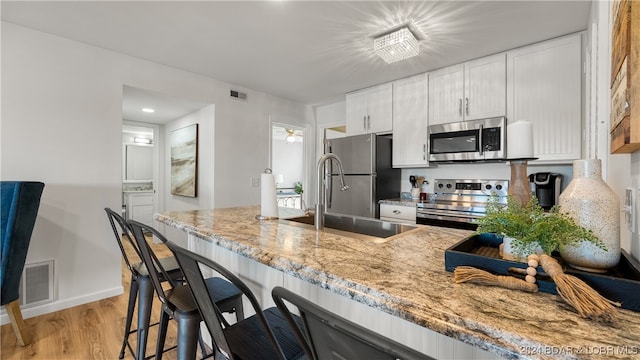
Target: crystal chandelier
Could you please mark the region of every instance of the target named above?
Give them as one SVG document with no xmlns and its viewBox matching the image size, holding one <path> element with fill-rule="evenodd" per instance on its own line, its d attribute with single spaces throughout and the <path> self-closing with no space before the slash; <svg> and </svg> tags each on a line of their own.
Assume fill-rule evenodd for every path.
<svg viewBox="0 0 640 360">
<path fill-rule="evenodd" d="M 378 37 L 374 39 L 374 52 L 389 64 L 418 55 L 419 51 L 419 45 L 418 41 L 410 30 L 406 27 L 402 27 L 402 28 Z"/>
</svg>

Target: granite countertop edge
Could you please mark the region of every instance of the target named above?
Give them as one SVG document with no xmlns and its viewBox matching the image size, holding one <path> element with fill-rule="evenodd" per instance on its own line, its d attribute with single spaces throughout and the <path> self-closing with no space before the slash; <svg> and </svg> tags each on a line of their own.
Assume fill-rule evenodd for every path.
<svg viewBox="0 0 640 360">
<path fill-rule="evenodd" d="M 543 293 L 531 294 L 498 288 L 467 284 L 453 284 L 452 275 L 444 270 L 443 249 L 469 235 L 469 231 L 425 226 L 421 233 L 423 237 L 448 238 L 447 246 L 440 245 L 433 262 L 440 268 L 431 270 L 432 264 L 416 266 L 425 272 L 424 276 L 438 278 L 431 285 L 440 289 L 424 291 L 414 297 L 401 285 L 380 288 L 376 282 L 348 272 L 327 272 L 328 268 L 341 266 L 318 264 L 326 259 L 321 256 L 305 258 L 296 253 L 286 253 L 278 242 L 294 239 L 299 240 L 300 254 L 310 247 L 317 251 L 326 251 L 328 255 L 349 256 L 335 248 L 332 244 L 343 242 L 350 246 L 349 238 L 312 234 L 311 230 L 290 227 L 277 220 L 262 222 L 252 219 L 245 214 L 259 209 L 253 207 L 200 211 L 190 212 L 175 212 L 155 215 L 156 220 L 201 239 L 212 243 L 305 281 L 421 326 L 497 354 L 505 358 L 518 359 L 538 358 L 543 359 L 588 359 L 593 357 L 588 354 L 569 352 L 564 354 L 552 353 L 527 353 L 522 349 L 560 349 L 572 338 L 564 336 L 550 336 L 539 329 L 547 321 L 551 328 L 563 329 L 557 322 L 590 327 L 583 332 L 590 333 L 597 329 L 612 333 L 609 327 L 580 318 L 560 303 L 556 296 Z M 422 239 L 416 234 L 403 240 L 397 239 L 381 245 L 364 246 L 363 253 L 370 249 L 372 254 L 382 247 L 385 257 L 390 251 L 404 254 L 400 242 L 405 241 L 413 246 Z M 640 334 L 640 320 L 637 314 L 621 309 L 622 321 L 628 322 L 627 330 Z M 607 335 L 594 338 L 572 336 L 583 343 L 570 347 L 595 346 L 607 340 Z M 512 310 L 521 313 L 513 315 L 503 309 L 496 308 L 502 302 L 507 306 L 519 307 Z M 537 303 L 541 307 L 531 314 L 526 314 L 527 303 Z M 325 246 L 309 244 L 308 237 L 318 236 Z M 407 269 L 397 270 L 398 279 L 411 275 Z M 640 345 L 640 337 L 631 335 L 625 339 Z M 623 330 L 619 330 L 616 341 L 624 341 Z M 389 271 L 384 264 L 375 262 L 374 266 L 383 267 L 382 271 Z M 237 220 L 234 224 L 229 221 L 228 216 Z M 529 326 L 535 333 L 526 334 Z M 275 241 L 264 238 L 268 233 Z M 411 265 L 412 259 L 401 262 Z M 550 315 L 550 307 L 556 312 Z M 409 249 L 405 255 L 411 257 Z M 446 299 L 449 293 L 453 299 Z M 440 291 L 447 294 L 441 296 Z"/>
</svg>

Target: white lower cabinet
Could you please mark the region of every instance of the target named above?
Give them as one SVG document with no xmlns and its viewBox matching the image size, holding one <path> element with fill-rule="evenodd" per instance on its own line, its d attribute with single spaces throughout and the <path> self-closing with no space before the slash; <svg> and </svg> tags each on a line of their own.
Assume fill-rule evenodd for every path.
<svg viewBox="0 0 640 360">
<path fill-rule="evenodd" d="M 251 290 L 258 299 L 263 308 L 275 306 L 271 297 L 271 290 L 276 286 L 282 286 L 334 313 L 414 349 L 424 353 L 437 359 L 499 359 L 498 356 L 386 313 L 313 284 L 245 257 L 207 241 L 189 235 L 188 240 L 189 249 L 215 261 L 240 277 Z M 245 316 L 249 316 L 254 313 L 245 305 Z"/>
<path fill-rule="evenodd" d="M 127 218 L 149 225 L 153 225 L 154 205 L 152 192 L 125 192 L 125 201 L 127 216 Z"/>
<path fill-rule="evenodd" d="M 380 220 L 401 223 L 416 225 L 416 217 L 417 211 L 416 206 L 409 206 L 386 204 L 380 204 Z"/>
<path fill-rule="evenodd" d="M 271 296 L 271 290 L 276 286 L 283 286 L 283 272 L 262 264 L 221 247 L 193 237 L 193 235 L 189 235 L 188 240 L 188 248 L 193 251 L 213 260 L 218 263 L 237 276 L 248 286 L 263 308 L 273 307 L 275 304 Z M 255 314 L 249 302 L 245 299 L 243 304 L 245 317 Z"/>
</svg>

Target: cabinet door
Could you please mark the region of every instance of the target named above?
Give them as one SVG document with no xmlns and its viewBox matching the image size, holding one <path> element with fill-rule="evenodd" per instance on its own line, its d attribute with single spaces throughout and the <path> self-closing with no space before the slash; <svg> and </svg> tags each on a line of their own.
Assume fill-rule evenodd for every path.
<svg viewBox="0 0 640 360">
<path fill-rule="evenodd" d="M 416 224 L 416 218 L 417 210 L 416 206 L 393 205 L 389 204 L 380 204 L 380 220 L 384 220 L 399 223 L 404 223 L 414 225 Z"/>
<path fill-rule="evenodd" d="M 464 79 L 465 89 L 465 96 L 463 100 L 463 111 L 465 120 L 488 118 L 492 117 L 505 116 L 506 112 L 506 55 L 503 53 L 472 61 L 465 63 Z"/>
<path fill-rule="evenodd" d="M 367 133 L 367 93 L 365 89 L 357 92 L 351 93 L 346 95 L 346 131 L 347 135 L 355 135 Z"/>
<path fill-rule="evenodd" d="M 463 96 L 464 66 L 460 64 L 429 73 L 429 124 L 439 124 L 459 121 L 463 121 Z"/>
<path fill-rule="evenodd" d="M 582 84 L 581 34 L 575 34 L 507 52 L 507 114 L 509 122 L 524 120 L 532 122 L 533 132 L 534 154 L 540 161 L 567 162 L 581 158 Z"/>
<path fill-rule="evenodd" d="M 367 129 L 369 133 L 386 133 L 391 132 L 393 128 L 392 115 L 392 106 L 393 96 L 392 83 L 388 83 L 370 88 L 367 92 L 367 108 L 368 112 L 367 125 Z"/>
<path fill-rule="evenodd" d="M 427 109 L 428 105 L 427 101 L 428 79 L 426 74 L 413 77 L 393 82 L 393 154 L 392 159 L 393 167 L 407 167 L 424 166 L 428 165 L 426 145 L 427 141 Z"/>
<path fill-rule="evenodd" d="M 143 223 L 149 225 L 153 225 L 153 213 L 154 215 L 153 194 L 127 194 L 127 210 L 129 218 Z"/>
</svg>

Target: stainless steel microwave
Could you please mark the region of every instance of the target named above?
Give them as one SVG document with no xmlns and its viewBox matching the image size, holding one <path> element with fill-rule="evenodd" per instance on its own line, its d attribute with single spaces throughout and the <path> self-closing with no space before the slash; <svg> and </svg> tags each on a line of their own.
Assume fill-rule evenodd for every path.
<svg viewBox="0 0 640 360">
<path fill-rule="evenodd" d="M 501 117 L 432 125 L 428 126 L 428 139 L 429 161 L 436 162 L 502 161 L 506 159 L 506 117 Z"/>
</svg>

